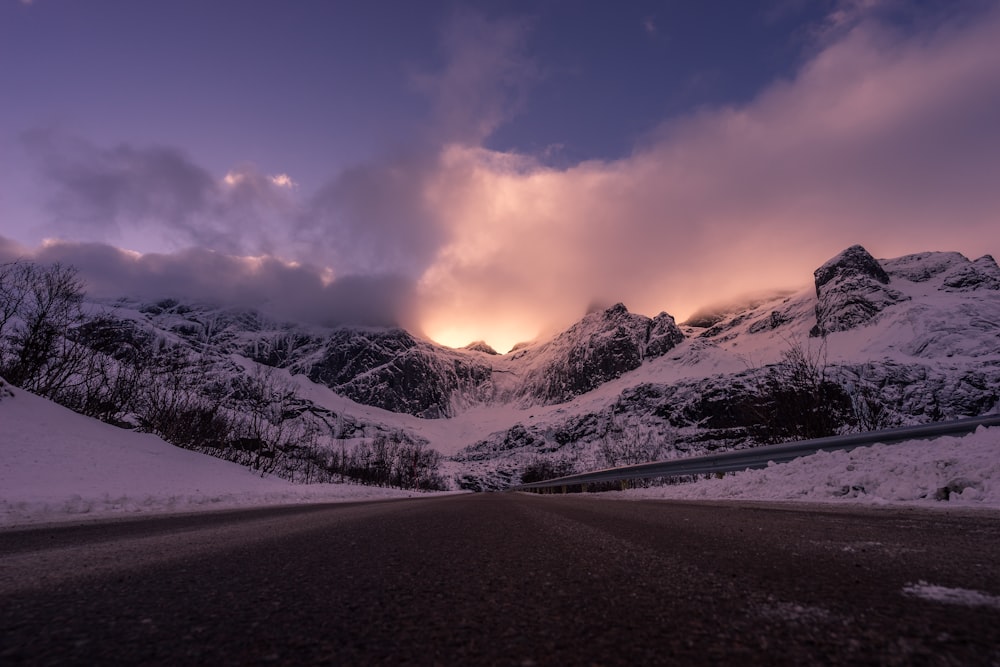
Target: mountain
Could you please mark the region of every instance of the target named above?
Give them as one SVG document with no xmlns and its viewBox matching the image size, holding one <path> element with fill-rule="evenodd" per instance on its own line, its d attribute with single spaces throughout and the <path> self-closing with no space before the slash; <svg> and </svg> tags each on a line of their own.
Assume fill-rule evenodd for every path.
<svg viewBox="0 0 1000 667">
<path fill-rule="evenodd" d="M 878 262 L 860 245 L 840 253 L 815 271 L 813 287 L 769 300 L 754 299 L 744 308 L 709 309 L 681 327 L 685 338 L 665 356 L 650 361 L 617 382 L 607 383 L 576 404 L 545 415 L 535 415 L 469 446 L 452 456 L 469 470 L 463 482 L 474 488 L 498 488 L 541 457 L 582 469 L 624 463 L 620 453 L 644 448 L 650 443 L 667 443 L 661 458 L 743 447 L 760 441 L 761 393 L 776 390 L 768 382 L 786 380 L 782 369 L 797 358 L 832 386 L 821 407 L 840 420 L 831 425 L 837 430 L 925 422 L 997 411 L 1000 384 L 1000 270 L 990 255 L 971 261 L 957 253 L 922 253 Z M 786 392 L 778 407 L 793 411 L 796 397 Z M 780 410 L 769 418 L 781 420 Z"/>
<path fill-rule="evenodd" d="M 510 484 L 541 462 L 565 470 L 700 453 L 800 435 L 801 424 L 782 424 L 810 414 L 824 419 L 810 427 L 836 431 L 981 414 L 996 409 L 1000 387 L 1000 268 L 990 255 L 972 261 L 956 252 L 929 252 L 878 261 L 861 246 L 852 246 L 817 268 L 810 287 L 708 308 L 679 326 L 666 312 L 652 318 L 629 312 L 623 304 L 592 312 L 554 337 L 523 344 L 502 356 L 481 341 L 460 349 L 449 349 L 398 328 L 319 327 L 279 321 L 259 312 L 164 300 L 152 304 L 126 299 L 87 304 L 95 319 L 78 330 L 78 339 L 123 366 L 145 359 L 164 378 L 200 396 L 199 418 L 210 422 L 213 415 L 264 415 L 263 404 L 282 427 L 287 476 L 305 479 L 335 469 L 343 476 L 344 449 L 386 440 L 442 452 L 444 476 L 467 488 L 497 488 Z M 123 412 L 115 419 L 135 427 L 149 428 Z"/>
<path fill-rule="evenodd" d="M 588 314 L 579 322 L 548 341 L 519 347 L 497 369 L 519 378 L 506 392 L 500 392 L 498 397 L 504 401 L 515 401 L 522 405 L 545 405 L 562 403 L 593 390 L 608 382 L 640 367 L 644 361 L 662 356 L 683 340 L 684 336 L 670 315 L 663 313 L 651 318 L 631 313 L 620 303 L 604 310 Z"/>
<path fill-rule="evenodd" d="M 810 332 L 810 336 L 823 336 L 840 331 L 847 331 L 870 321 L 886 308 L 912 298 L 889 286 L 891 278 L 880 264 L 860 244 L 849 248 L 817 269 L 814 274 L 817 300 L 816 312 L 816 323 Z"/>
<path fill-rule="evenodd" d="M 513 402 L 521 406 L 565 402 L 639 367 L 646 360 L 662 356 L 685 338 L 671 316 L 661 312 L 655 319 L 631 313 L 621 304 L 589 315 L 551 340 L 523 344 L 510 354 L 502 356 L 480 341 L 461 349 L 446 348 L 397 328 L 339 327 L 330 331 L 274 321 L 257 312 L 219 309 L 204 305 L 189 305 L 167 300 L 152 304 L 130 304 L 120 300 L 114 303 L 119 317 L 131 310 L 125 328 L 146 327 L 194 350 L 217 355 L 239 354 L 257 363 L 302 375 L 357 403 L 428 419 L 448 418 L 471 406 Z"/>
</svg>

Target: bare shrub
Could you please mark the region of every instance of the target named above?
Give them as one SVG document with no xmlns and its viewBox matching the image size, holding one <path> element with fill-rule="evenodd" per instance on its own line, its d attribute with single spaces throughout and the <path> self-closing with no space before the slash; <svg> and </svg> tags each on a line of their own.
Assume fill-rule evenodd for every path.
<svg viewBox="0 0 1000 667">
<path fill-rule="evenodd" d="M 573 462 L 567 459 L 555 459 L 538 456 L 534 458 L 527 464 L 523 467 L 521 474 L 521 483 L 525 484 L 530 483 L 549 480 L 573 474 L 576 470 Z"/>
<path fill-rule="evenodd" d="M 82 309 L 84 285 L 75 268 L 56 264 L 45 266 L 28 262 L 19 261 L 0 265 L 0 371 L 13 385 L 53 399 L 80 375 L 90 351 L 72 339 L 70 332 L 85 321 Z"/>
<path fill-rule="evenodd" d="M 783 353 L 780 361 L 762 371 L 758 369 L 752 373 L 750 392 L 738 408 L 755 439 L 763 443 L 775 443 L 816 438 L 834 435 L 853 423 L 853 408 L 850 396 L 841 385 L 831 379 L 828 372 L 825 341 L 815 349 L 794 339 Z"/>
</svg>

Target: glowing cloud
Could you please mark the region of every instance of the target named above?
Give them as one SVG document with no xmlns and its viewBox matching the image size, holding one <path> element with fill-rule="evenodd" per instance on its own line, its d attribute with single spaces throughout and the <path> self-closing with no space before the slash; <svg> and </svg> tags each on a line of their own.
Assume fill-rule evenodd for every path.
<svg viewBox="0 0 1000 667">
<path fill-rule="evenodd" d="M 286 174 L 282 173 L 268 177 L 271 183 L 280 188 L 295 189 L 298 185 Z"/>
<path fill-rule="evenodd" d="M 857 242 L 881 258 L 926 250 L 957 250 L 971 256 L 996 252 L 1000 195 L 1000 9 L 993 7 L 899 32 L 878 17 L 882 2 L 855 0 L 836 4 L 795 76 L 774 83 L 744 105 L 702 109 L 654 127 L 628 157 L 552 167 L 546 157 L 485 149 L 487 138 L 526 105 L 528 88 L 543 70 L 526 56 L 527 24 L 460 14 L 446 30 L 442 71 L 413 77 L 414 86 L 428 94 L 434 113 L 427 136 L 379 160 L 354 166 L 301 200 L 292 178 L 239 165 L 220 180 L 175 150 L 124 145 L 102 148 L 46 133 L 30 138 L 49 181 L 50 207 L 59 229 L 84 228 L 88 237 L 149 251 L 142 243 L 176 252 L 132 258 L 102 245 L 46 246 L 44 255 L 77 258 L 110 285 L 179 286 L 188 293 L 269 303 L 325 321 L 417 324 L 427 336 L 456 347 L 481 338 L 499 349 L 573 323 L 592 306 L 624 302 L 631 310 L 653 316 L 663 309 L 682 320 L 698 308 L 748 292 L 806 285 L 823 260 Z M 259 257 L 253 271 L 235 257 Z"/>
<path fill-rule="evenodd" d="M 245 175 L 234 171 L 230 171 L 224 176 L 223 181 L 227 186 L 235 186 L 239 184 L 245 180 Z"/>
<path fill-rule="evenodd" d="M 502 347 L 552 326 L 563 326 L 583 314 L 589 304 L 624 301 L 629 308 L 652 315 L 663 309 L 682 319 L 699 307 L 743 292 L 808 284 L 813 268 L 843 248 L 860 241 L 881 257 L 932 249 L 956 249 L 974 256 L 991 251 L 1000 208 L 1000 49 L 1000 11 L 974 24 L 955 22 L 906 38 L 874 21 L 862 21 L 818 52 L 791 81 L 776 83 L 746 106 L 708 110 L 664 124 L 648 144 L 623 160 L 587 162 L 559 171 L 525 157 L 466 145 L 445 147 L 422 201 L 447 234 L 435 257 L 418 284 L 422 320 L 429 335 L 453 345 L 481 338 Z"/>
</svg>

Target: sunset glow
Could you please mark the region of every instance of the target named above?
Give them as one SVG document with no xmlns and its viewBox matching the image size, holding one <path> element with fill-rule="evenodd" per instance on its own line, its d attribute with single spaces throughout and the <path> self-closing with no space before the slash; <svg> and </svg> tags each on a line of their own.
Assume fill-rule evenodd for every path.
<svg viewBox="0 0 1000 667">
<path fill-rule="evenodd" d="M 277 174 L 270 177 L 271 182 L 276 186 L 290 189 L 295 187 L 295 182 L 286 174 Z"/>
<path fill-rule="evenodd" d="M 0 9 L 0 73 L 17 87 L 0 128 L 0 181 L 11 185 L 0 199 L 0 256 L 52 257 L 84 268 L 93 286 L 126 285 L 142 293 L 229 298 L 330 324 L 399 324 L 455 348 L 482 339 L 498 350 L 570 325 L 590 309 L 620 302 L 649 317 L 666 310 L 680 321 L 704 306 L 760 290 L 801 287 L 820 262 L 858 242 L 880 257 L 944 248 L 976 256 L 999 252 L 995 230 L 1000 214 L 1000 8 L 967 0 L 932 0 L 919 9 L 892 2 L 776 3 L 767 11 L 737 2 L 726 13 L 670 7 L 587 7 L 567 23 L 564 8 L 544 6 L 529 20 L 515 13 L 456 12 L 448 3 L 397 4 L 395 20 L 365 7 L 351 7 L 334 17 L 326 7 L 263 2 L 244 9 L 246 28 L 260 40 L 239 40 L 227 11 L 207 9 L 194 32 L 187 12 L 153 1 L 145 9 L 104 6 L 92 10 L 59 3 L 5 4 Z M 140 53 L 121 35 L 137 35 L 153 22 L 159 29 Z M 242 78 L 216 66 L 221 48 L 246 70 Z M 272 41 L 274 52 L 258 52 L 248 45 Z"/>
<path fill-rule="evenodd" d="M 439 326 L 435 326 L 433 318 L 423 329 L 424 334 L 433 341 L 445 346 L 455 348 L 461 348 L 477 341 L 484 341 L 500 354 L 504 354 L 511 350 L 516 344 L 535 340 L 539 332 L 531 330 L 530 325 L 522 327 L 508 326 L 500 322 L 488 322 L 479 327 L 474 324 L 462 328 L 453 326 L 447 323 L 457 319 L 450 313 L 441 318 L 444 323 Z"/>
</svg>

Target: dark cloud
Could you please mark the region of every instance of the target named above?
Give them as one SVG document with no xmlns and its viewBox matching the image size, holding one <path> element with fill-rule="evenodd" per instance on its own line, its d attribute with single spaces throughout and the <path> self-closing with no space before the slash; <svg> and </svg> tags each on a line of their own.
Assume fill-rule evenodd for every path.
<svg viewBox="0 0 1000 667">
<path fill-rule="evenodd" d="M 235 257 L 203 249 L 190 249 L 169 254 L 137 254 L 99 243 L 50 243 L 30 254 L 0 236 L 0 262 L 22 258 L 47 263 L 57 262 L 77 268 L 86 283 L 88 294 L 98 298 L 131 297 L 150 300 L 173 298 L 183 301 L 255 308 L 279 318 L 326 325 L 347 324 L 378 326 L 402 325 L 415 328 L 412 312 L 414 300 L 412 282 L 394 275 L 345 276 L 330 280 L 316 267 L 286 263 L 271 257 L 258 259 Z"/>
<path fill-rule="evenodd" d="M 396 273 L 417 277 L 428 267 L 444 239 L 444 233 L 425 196 L 438 170 L 435 157 L 411 153 L 382 161 L 358 166 L 346 170 L 311 198 L 297 225 L 298 240 L 311 254 L 312 261 L 323 262 L 347 273 Z"/>
<path fill-rule="evenodd" d="M 151 245 L 173 249 L 194 246 L 235 254 L 257 254 L 274 251 L 279 245 L 275 238 L 286 236 L 280 229 L 295 212 L 286 186 L 246 165 L 218 179 L 174 148 L 154 146 L 137 147 L 126 143 L 104 148 L 52 129 L 25 132 L 21 141 L 40 166 L 51 194 L 47 202 L 54 232 L 63 235 L 89 237 L 129 245 L 130 240 L 149 240 Z"/>
<path fill-rule="evenodd" d="M 42 170 L 55 192 L 49 203 L 56 217 L 65 224 L 79 224 L 98 229 L 132 221 L 155 220 L 182 227 L 189 227 L 197 216 L 207 208 L 215 190 L 215 184 L 210 174 L 185 158 L 179 151 L 164 147 L 137 148 L 124 144 L 111 148 L 100 148 L 53 130 L 34 130 L 23 135 L 23 143 L 41 162 Z"/>
<path fill-rule="evenodd" d="M 19 244 L 10 239 L 0 236 L 0 263 L 12 262 L 29 255 L 30 251 Z"/>
<path fill-rule="evenodd" d="M 331 267 L 339 274 L 373 275 L 398 274 L 415 278 L 428 268 L 447 239 L 433 194 L 442 172 L 441 147 L 451 142 L 474 143 L 483 139 L 520 109 L 527 87 L 538 78 L 536 66 L 525 55 L 528 24 L 515 20 L 490 21 L 475 13 L 459 11 L 442 31 L 442 62 L 438 70 L 413 76 L 414 85 L 428 95 L 432 115 L 421 136 L 413 137 L 411 145 L 373 161 L 346 169 L 325 186 L 300 201 L 291 183 L 260 172 L 254 165 L 242 165 L 224 175 L 213 175 L 176 149 L 125 144 L 104 148 L 53 129 L 37 130 L 25 135 L 23 142 L 41 166 L 50 194 L 48 202 L 54 234 L 69 238 L 88 238 L 145 251 L 198 247 L 232 255 L 278 255 Z"/>
</svg>

